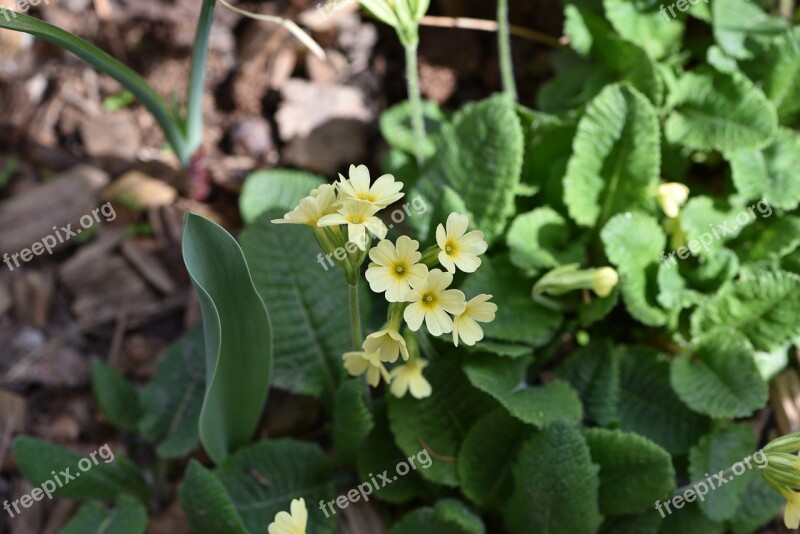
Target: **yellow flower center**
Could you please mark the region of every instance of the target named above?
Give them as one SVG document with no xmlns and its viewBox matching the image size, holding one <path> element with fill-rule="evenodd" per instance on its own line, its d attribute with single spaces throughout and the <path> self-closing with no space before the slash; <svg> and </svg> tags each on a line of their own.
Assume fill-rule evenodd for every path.
<svg viewBox="0 0 800 534">
<path fill-rule="evenodd" d="M 368 191 L 369 192 L 363 192 L 358 194 L 357 197 L 360 200 L 365 200 L 371 202 L 375 202 L 377 198 L 376 195 Z"/>
<path fill-rule="evenodd" d="M 421 303 L 424 307 L 429 309 L 433 308 L 436 302 L 436 295 L 430 292 L 426 293 L 422 296 Z"/>
<path fill-rule="evenodd" d="M 444 250 L 448 255 L 452 255 L 456 253 L 457 251 L 457 245 L 452 241 L 448 241 L 445 245 Z"/>
<path fill-rule="evenodd" d="M 350 217 L 350 223 L 355 224 L 360 224 L 363 222 L 363 218 L 361 216 L 355 215 Z"/>
</svg>

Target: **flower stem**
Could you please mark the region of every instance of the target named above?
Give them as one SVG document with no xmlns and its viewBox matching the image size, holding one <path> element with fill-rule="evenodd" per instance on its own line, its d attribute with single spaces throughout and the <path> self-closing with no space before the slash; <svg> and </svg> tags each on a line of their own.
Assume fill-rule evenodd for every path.
<svg viewBox="0 0 800 534">
<path fill-rule="evenodd" d="M 412 126 L 415 139 L 415 153 L 418 166 L 421 167 L 424 162 L 424 154 L 423 147 L 426 141 L 426 136 L 424 119 L 419 81 L 417 58 L 418 45 L 415 41 L 413 44 L 405 44 L 406 64 L 407 90 L 411 113 Z"/>
<path fill-rule="evenodd" d="M 355 351 L 360 351 L 363 342 L 361 325 L 358 292 L 358 280 L 353 284 L 348 284 L 349 292 L 349 299 L 351 323 L 353 342 Z"/>
<path fill-rule="evenodd" d="M 203 134 L 203 104 L 204 84 L 210 32 L 213 22 L 216 0 L 203 0 L 192 51 L 190 76 L 187 94 L 186 140 L 189 156 L 193 155 L 201 146 Z"/>
<path fill-rule="evenodd" d="M 511 53 L 510 30 L 508 16 L 508 0 L 498 0 L 497 5 L 498 39 L 498 48 L 500 63 L 501 74 L 504 91 L 507 94 L 515 101 L 517 100 L 517 93 L 515 83 L 513 65 Z"/>
</svg>

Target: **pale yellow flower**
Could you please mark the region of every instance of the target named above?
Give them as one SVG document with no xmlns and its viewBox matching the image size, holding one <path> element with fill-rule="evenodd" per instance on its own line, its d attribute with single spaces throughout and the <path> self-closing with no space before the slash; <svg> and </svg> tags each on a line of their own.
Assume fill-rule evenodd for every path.
<svg viewBox="0 0 800 534">
<path fill-rule="evenodd" d="M 384 223 L 374 215 L 379 208 L 367 202 L 352 200 L 345 200 L 342 206 L 337 213 L 326 215 L 317 222 L 318 227 L 341 225 L 347 225 L 349 241 L 355 243 L 361 251 L 366 249 L 367 231 L 383 240 L 388 230 Z"/>
<path fill-rule="evenodd" d="M 430 396 L 432 392 L 431 385 L 423 375 L 423 369 L 429 365 L 427 361 L 420 358 L 415 358 L 402 365 L 395 367 L 391 372 L 392 382 L 390 388 L 391 393 L 396 397 L 401 398 L 409 391 L 414 398 L 421 399 Z"/>
<path fill-rule="evenodd" d="M 359 376 L 366 373 L 367 381 L 371 386 L 376 387 L 380 381 L 382 376 L 388 384 L 391 379 L 389 374 L 381 361 L 378 353 L 354 352 L 348 352 L 343 355 L 344 367 L 351 376 Z"/>
<path fill-rule="evenodd" d="M 610 267 L 602 267 L 594 271 L 591 284 L 594 292 L 600 297 L 607 297 L 612 291 L 619 281 L 619 277 L 616 271 Z"/>
<path fill-rule="evenodd" d="M 451 273 L 455 273 L 456 267 L 464 272 L 470 273 L 475 272 L 481 263 L 479 256 L 487 250 L 488 246 L 484 239 L 484 234 L 480 231 L 473 231 L 466 233 L 469 222 L 467 216 L 453 212 L 449 215 L 445 226 L 438 224 L 436 231 L 436 238 L 437 244 L 441 250 L 438 255 L 439 262 Z"/>
<path fill-rule="evenodd" d="M 268 534 L 306 534 L 308 512 L 303 498 L 293 499 L 290 506 L 291 514 L 284 511 L 279 512 L 275 517 L 274 521 L 268 526 Z"/>
<path fill-rule="evenodd" d="M 455 316 L 452 333 L 454 345 L 457 347 L 459 342 L 459 337 L 466 345 L 471 346 L 483 339 L 484 333 L 478 322 L 486 323 L 494 321 L 497 309 L 497 305 L 488 301 L 492 298 L 492 295 L 484 294 L 479 294 L 466 303 L 466 307 L 464 312 Z"/>
<path fill-rule="evenodd" d="M 342 195 L 347 198 L 369 202 L 380 209 L 384 208 L 403 197 L 404 193 L 400 192 L 404 183 L 395 181 L 394 177 L 388 174 L 381 176 L 370 186 L 370 176 L 368 168 L 364 165 L 351 165 L 349 169 L 349 179 L 345 179 L 340 173 L 340 181 L 336 183 Z"/>
<path fill-rule="evenodd" d="M 424 264 L 418 263 L 422 255 L 418 251 L 419 243 L 406 236 L 401 236 L 394 245 L 388 240 L 381 241 L 369 251 L 371 261 L 365 275 L 373 292 L 380 293 L 385 291 L 385 296 L 388 302 L 403 302 L 411 288 L 424 283 L 428 270 Z"/>
<path fill-rule="evenodd" d="M 364 351 L 368 353 L 378 353 L 381 361 L 391 363 L 396 361 L 401 353 L 404 360 L 409 360 L 409 355 L 405 339 L 401 335 L 395 326 L 387 325 L 387 327 L 368 336 L 363 344 Z"/>
<path fill-rule="evenodd" d="M 316 227 L 319 220 L 323 217 L 336 211 L 338 204 L 335 192 L 335 186 L 327 183 L 316 188 L 306 197 L 301 200 L 297 207 L 286 213 L 282 219 L 275 219 L 270 222 L 277 224 L 304 224 L 312 227 Z"/>
<path fill-rule="evenodd" d="M 407 300 L 411 303 L 404 311 L 404 318 L 412 331 L 418 331 L 424 319 L 428 332 L 435 336 L 451 332 L 453 328 L 453 322 L 448 313 L 457 315 L 463 313 L 466 307 L 465 293 L 455 289 L 445 289 L 452 283 L 453 275 L 434 268 L 429 273 L 424 283 L 414 288 L 409 292 Z"/>
<path fill-rule="evenodd" d="M 781 493 L 787 500 L 784 512 L 784 524 L 789 529 L 796 529 L 800 528 L 800 494 L 790 489 L 784 489 Z"/>
<path fill-rule="evenodd" d="M 657 196 L 657 201 L 660 207 L 667 217 L 674 218 L 679 215 L 681 206 L 685 203 L 689 196 L 690 191 L 688 187 L 679 183 L 671 182 L 658 185 Z"/>
</svg>

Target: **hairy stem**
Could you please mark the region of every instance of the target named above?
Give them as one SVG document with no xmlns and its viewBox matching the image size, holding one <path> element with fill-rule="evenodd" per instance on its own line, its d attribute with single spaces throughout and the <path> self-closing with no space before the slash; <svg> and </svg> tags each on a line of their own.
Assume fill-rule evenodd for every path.
<svg viewBox="0 0 800 534">
<path fill-rule="evenodd" d="M 351 325 L 354 349 L 356 351 L 360 351 L 363 342 L 361 325 L 358 292 L 358 280 L 356 280 L 354 284 L 348 284 L 349 292 L 349 301 L 350 309 Z"/>
<path fill-rule="evenodd" d="M 415 139 L 415 153 L 418 165 L 421 167 L 424 162 L 424 155 L 423 148 L 426 138 L 425 126 L 422 105 L 422 101 L 419 83 L 419 77 L 417 59 L 418 44 L 405 44 L 406 64 L 406 72 L 408 97 L 411 110 L 411 118 L 413 131 Z"/>
<path fill-rule="evenodd" d="M 516 102 L 517 96 L 511 52 L 510 31 L 508 16 L 508 0 L 498 0 L 497 4 L 498 40 L 498 48 L 502 81 L 505 94 L 510 95 Z"/>
</svg>

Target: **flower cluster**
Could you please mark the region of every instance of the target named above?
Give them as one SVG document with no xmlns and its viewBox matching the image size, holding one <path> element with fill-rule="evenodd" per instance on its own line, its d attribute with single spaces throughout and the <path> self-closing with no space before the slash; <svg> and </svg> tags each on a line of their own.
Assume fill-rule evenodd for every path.
<svg viewBox="0 0 800 534">
<path fill-rule="evenodd" d="M 357 285 L 361 265 L 368 255 L 370 260 L 365 277 L 372 291 L 384 295 L 389 304 L 387 321 L 380 330 L 369 335 L 362 343 L 361 350 L 343 354 L 344 368 L 353 376 L 365 375 L 368 383 L 375 388 L 383 379 L 394 396 L 401 397 L 408 392 L 417 399 L 431 395 L 431 387 L 422 374 L 428 362 L 421 357 L 416 335 L 423 325 L 432 336 L 451 334 L 454 345 L 474 345 L 485 335 L 479 324 L 494 321 L 497 306 L 490 302 L 492 295 L 480 294 L 468 300 L 462 291 L 450 288 L 456 270 L 473 274 L 481 264 L 480 258 L 488 246 L 481 231 L 468 231 L 469 220 L 466 215 L 451 212 L 445 224 L 436 228 L 436 243 L 422 252 L 418 241 L 402 235 L 394 242 L 385 239 L 388 230 L 376 213 L 402 197 L 402 184 L 389 175 L 382 176 L 370 184 L 369 171 L 362 165 L 350 167 L 348 180 L 343 177 L 334 185 L 323 185 L 316 189 L 293 210 L 273 223 L 304 224 L 314 228 L 318 243 L 328 252 L 347 243 L 348 256 L 339 261 L 351 286 Z M 404 362 L 389 371 L 384 364 L 397 362 L 401 357 Z M 371 235 L 380 240 L 371 248 Z"/>
<path fill-rule="evenodd" d="M 796 529 L 800 527 L 800 458 L 797 453 L 800 449 L 800 433 L 793 433 L 776 439 L 764 446 L 763 451 L 766 455 L 767 462 L 765 467 L 760 471 L 766 483 L 783 496 L 787 501 L 784 513 L 784 524 L 789 529 Z"/>
</svg>

